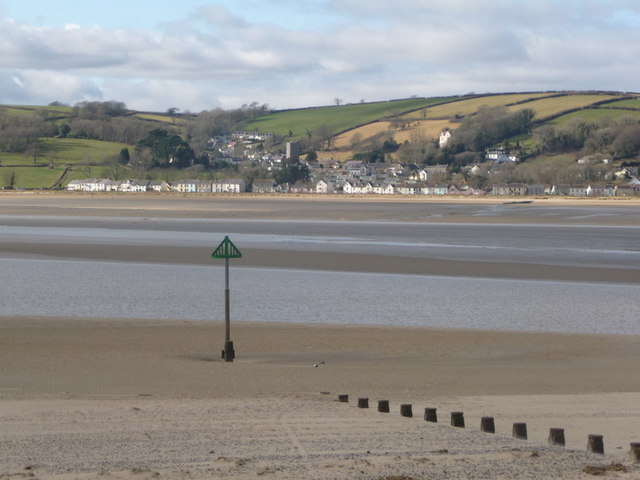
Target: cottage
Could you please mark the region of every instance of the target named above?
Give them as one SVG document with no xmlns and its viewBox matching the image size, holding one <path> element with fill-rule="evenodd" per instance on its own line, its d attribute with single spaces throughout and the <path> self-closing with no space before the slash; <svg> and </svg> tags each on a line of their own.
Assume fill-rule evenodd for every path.
<svg viewBox="0 0 640 480">
<path fill-rule="evenodd" d="M 408 172 L 406 175 L 407 179 L 414 182 L 426 182 L 428 178 L 428 175 L 426 171 L 415 164 L 409 164 L 408 167 Z"/>
<path fill-rule="evenodd" d="M 634 187 L 631 185 L 617 185 L 615 191 L 615 196 L 622 197 L 629 197 L 634 196 Z"/>
<path fill-rule="evenodd" d="M 165 181 L 162 181 L 154 180 L 149 182 L 148 186 L 148 190 L 158 192 L 167 192 L 171 190 L 171 188 L 169 184 Z"/>
<path fill-rule="evenodd" d="M 252 192 L 257 193 L 274 193 L 279 191 L 277 182 L 273 179 L 256 179 L 253 183 L 252 188 Z"/>
<path fill-rule="evenodd" d="M 395 194 L 396 192 L 395 186 L 391 183 L 383 183 L 381 184 L 377 184 L 373 186 L 373 193 L 380 194 Z"/>
<path fill-rule="evenodd" d="M 515 162 L 519 161 L 519 156 L 515 153 L 509 150 L 498 148 L 493 149 L 489 149 L 485 150 L 485 160 L 490 160 L 499 163 Z"/>
<path fill-rule="evenodd" d="M 135 179 L 128 179 L 121 183 L 118 188 L 120 192 L 147 192 L 147 186 L 149 182 L 147 179 L 143 181 Z"/>
<path fill-rule="evenodd" d="M 316 184 L 316 185 L 315 189 L 316 193 L 320 193 L 325 194 L 334 193 L 336 189 L 336 185 L 335 182 L 327 180 L 321 179 Z"/>
<path fill-rule="evenodd" d="M 86 186 L 88 182 L 91 182 L 91 180 L 71 180 L 67 185 L 67 190 L 70 191 L 89 191 L 87 186 Z"/>
<path fill-rule="evenodd" d="M 211 183 L 211 191 L 214 193 L 242 193 L 246 191 L 246 185 L 243 179 L 224 179 L 222 180 L 216 180 Z"/>
<path fill-rule="evenodd" d="M 362 194 L 373 193 L 373 185 L 369 182 L 361 182 L 353 180 L 347 180 L 343 186 L 343 192 L 347 194 Z"/>
<path fill-rule="evenodd" d="M 367 166 L 363 162 L 359 161 L 348 161 L 343 165 L 348 174 L 352 178 L 359 178 L 365 176 L 369 174 L 369 170 Z"/>
<path fill-rule="evenodd" d="M 513 184 L 497 184 L 493 185 L 491 194 L 498 196 L 521 196 L 527 194 L 527 184 L 515 183 Z"/>
<path fill-rule="evenodd" d="M 316 185 L 309 182 L 299 181 L 290 185 L 288 192 L 291 193 L 315 193 L 315 189 Z"/>
<path fill-rule="evenodd" d="M 440 131 L 438 142 L 439 148 L 443 148 L 446 147 L 451 137 L 453 132 L 452 130 L 448 128 L 444 128 L 444 129 Z"/>
<path fill-rule="evenodd" d="M 409 195 L 424 194 L 427 187 L 424 183 L 407 183 L 405 184 L 400 184 L 395 186 L 395 191 L 400 194 Z"/>
<path fill-rule="evenodd" d="M 181 180 L 172 184 L 173 189 L 181 193 L 196 193 L 199 181 L 194 179 L 187 179 Z"/>
<path fill-rule="evenodd" d="M 530 184 L 532 185 L 527 185 L 527 195 L 536 196 L 541 196 L 545 195 L 546 189 L 544 185 L 540 184 Z"/>
<path fill-rule="evenodd" d="M 586 196 L 597 197 L 608 197 L 615 196 L 616 192 L 615 186 L 609 185 L 590 185 L 586 187 L 585 192 Z"/>
<path fill-rule="evenodd" d="M 425 185 L 422 190 L 422 193 L 429 195 L 448 195 L 450 189 L 449 185 L 443 184 L 437 185 Z"/>
<path fill-rule="evenodd" d="M 212 182 L 210 181 L 198 180 L 195 185 L 196 185 L 196 193 L 211 193 L 212 191 Z"/>
</svg>

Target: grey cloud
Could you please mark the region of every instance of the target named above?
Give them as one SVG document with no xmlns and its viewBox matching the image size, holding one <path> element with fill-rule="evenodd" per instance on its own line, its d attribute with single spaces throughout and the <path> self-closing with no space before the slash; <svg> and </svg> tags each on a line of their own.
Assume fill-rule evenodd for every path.
<svg viewBox="0 0 640 480">
<path fill-rule="evenodd" d="M 135 108 L 163 110 L 172 106 L 196 111 L 221 105 L 229 109 L 254 100 L 282 108 L 331 103 L 335 96 L 350 101 L 387 99 L 392 97 L 514 90 L 582 88 L 632 91 L 637 74 L 639 33 L 615 11 L 604 9 L 610 2 L 640 15 L 640 6 L 628 1 L 578 0 L 496 0 L 490 3 L 473 0 L 334 0 L 316 0 L 309 7 L 340 19 L 329 28 L 310 25 L 277 28 L 267 22 L 253 23 L 218 6 L 209 6 L 166 26 L 162 32 L 92 28 L 55 29 L 29 26 L 6 20 L 0 25 L 0 83 L 5 103 L 46 96 L 48 76 L 55 78 L 48 101 L 56 99 L 73 102 L 92 96 L 121 100 Z M 22 87 L 12 82 L 12 75 L 22 76 Z M 70 98 L 56 98 L 59 90 Z M 294 0 L 272 0 L 284 4 Z"/>
</svg>

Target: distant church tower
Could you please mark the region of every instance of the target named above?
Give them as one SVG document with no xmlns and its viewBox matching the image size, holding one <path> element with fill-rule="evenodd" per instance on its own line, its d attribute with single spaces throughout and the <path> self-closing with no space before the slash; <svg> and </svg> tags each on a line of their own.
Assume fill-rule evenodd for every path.
<svg viewBox="0 0 640 480">
<path fill-rule="evenodd" d="M 286 145 L 286 158 L 289 159 L 298 159 L 300 153 L 300 149 L 299 142 L 295 141 L 291 142 L 287 142 Z"/>
</svg>

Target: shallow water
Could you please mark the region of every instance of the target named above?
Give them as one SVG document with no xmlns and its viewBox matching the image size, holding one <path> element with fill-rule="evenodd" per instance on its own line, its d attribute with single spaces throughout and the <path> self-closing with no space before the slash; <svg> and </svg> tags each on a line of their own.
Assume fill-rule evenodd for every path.
<svg viewBox="0 0 640 480">
<path fill-rule="evenodd" d="M 631 285 L 463 278 L 407 275 L 329 272 L 231 267 L 231 321 L 253 320 L 263 321 L 422 326 L 456 328 L 573 332 L 581 333 L 640 334 L 640 305 L 637 286 Z M 0 275 L 3 287 L 0 291 L 1 313 L 5 315 L 22 315 L 202 320 L 224 319 L 224 267 L 62 260 L 0 259 Z"/>
<path fill-rule="evenodd" d="M 628 268 L 640 272 L 640 226 L 609 225 L 424 223 L 388 221 L 244 220 L 102 217 L 0 216 L 0 244 L 15 242 L 47 244 L 136 245 L 214 248 L 227 233 L 239 248 L 379 254 L 407 257 L 610 268 Z M 232 320 L 428 326 L 460 328 L 630 334 L 640 334 L 640 284 L 624 284 L 494 279 L 232 267 Z M 0 315 L 24 315 L 207 320 L 224 318 L 224 269 L 220 266 L 74 260 L 62 257 L 35 258 L 20 254 L 0 253 Z"/>
</svg>

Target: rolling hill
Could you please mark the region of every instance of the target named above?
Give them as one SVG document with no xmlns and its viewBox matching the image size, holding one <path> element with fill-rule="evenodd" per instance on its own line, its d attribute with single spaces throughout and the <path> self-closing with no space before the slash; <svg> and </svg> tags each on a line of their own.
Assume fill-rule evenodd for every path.
<svg viewBox="0 0 640 480">
<path fill-rule="evenodd" d="M 560 127 L 570 124 L 576 118 L 593 121 L 607 117 L 615 120 L 625 116 L 640 119 L 640 95 L 632 93 L 600 92 L 531 92 L 406 99 L 278 111 L 255 117 L 246 123 L 245 129 L 272 133 L 279 137 L 280 142 L 297 139 L 307 141 L 331 138 L 318 155 L 343 160 L 351 158 L 358 147 L 381 138 L 392 139 L 400 144 L 418 139 L 435 139 L 443 128 L 456 128 L 464 118 L 476 115 L 480 109 L 501 106 L 512 112 L 526 108 L 535 111 L 534 126 L 549 125 Z M 0 153 L 0 186 L 12 177 L 13 185 L 29 188 L 54 188 L 72 179 L 91 177 L 129 177 L 142 174 L 116 163 L 114 159 L 123 148 L 134 149 L 135 137 L 129 142 L 115 142 L 97 138 L 64 137 L 56 134 L 59 127 L 74 120 L 74 108 L 60 105 L 42 106 L 24 106 L 8 105 L 0 107 L 0 120 L 27 124 L 32 120 L 46 121 L 50 132 L 43 137 L 37 148 L 21 153 Z M 122 116 L 142 132 L 155 128 L 170 128 L 184 134 L 198 119 L 196 115 L 128 111 Z M 516 140 L 524 144 L 531 143 L 531 137 L 520 135 Z M 175 177 L 180 172 L 163 172 L 163 178 Z M 146 177 L 157 177 L 160 172 L 145 172 Z"/>
</svg>

